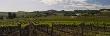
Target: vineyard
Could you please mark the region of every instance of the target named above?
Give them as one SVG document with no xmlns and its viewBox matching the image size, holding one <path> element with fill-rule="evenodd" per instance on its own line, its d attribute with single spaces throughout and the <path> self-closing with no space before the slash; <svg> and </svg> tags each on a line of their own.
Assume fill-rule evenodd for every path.
<svg viewBox="0 0 110 36">
<path fill-rule="evenodd" d="M 110 17 L 108 16 L 46 16 L 38 17 L 30 16 L 32 17 L 28 16 L 29 17 L 19 16 L 21 17 L 17 17 L 12 19 L 12 17 L 8 17 L 11 19 L 1 19 L 0 22 L 0 36 L 110 36 Z"/>
<path fill-rule="evenodd" d="M 106 24 L 104 23 L 100 25 L 94 25 L 94 23 L 87 24 L 83 23 L 77 24 L 79 25 L 70 24 L 66 24 L 52 23 L 51 25 L 45 24 L 35 24 L 30 22 L 29 24 L 22 28 L 21 25 L 21 24 L 16 25 L 18 26 L 8 26 L 2 27 L 1 25 L 0 30 L 0 36 L 110 36 L 110 24 Z"/>
</svg>

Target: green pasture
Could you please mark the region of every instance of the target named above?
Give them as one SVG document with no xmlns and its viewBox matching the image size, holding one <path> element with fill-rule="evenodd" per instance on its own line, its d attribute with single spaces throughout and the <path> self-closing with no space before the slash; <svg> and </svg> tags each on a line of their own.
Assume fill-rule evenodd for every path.
<svg viewBox="0 0 110 36">
<path fill-rule="evenodd" d="M 57 23 L 60 24 L 58 23 L 63 24 L 77 24 L 84 23 L 88 24 L 89 23 L 93 23 L 100 24 L 105 23 L 109 24 L 110 22 L 110 17 L 103 17 L 89 16 L 70 16 L 72 17 L 68 16 L 52 16 L 50 17 L 43 17 L 29 18 L 20 18 L 10 19 L 0 20 L 0 26 L 11 26 L 19 24 L 22 24 L 22 26 L 29 24 L 29 22 L 33 22 L 35 24 L 50 24 L 50 25 L 54 23 Z"/>
</svg>

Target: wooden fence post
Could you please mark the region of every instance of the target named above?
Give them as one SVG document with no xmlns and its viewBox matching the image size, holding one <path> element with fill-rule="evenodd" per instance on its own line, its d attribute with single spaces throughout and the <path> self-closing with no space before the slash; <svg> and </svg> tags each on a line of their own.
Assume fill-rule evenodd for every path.
<svg viewBox="0 0 110 36">
<path fill-rule="evenodd" d="M 85 23 L 81 23 L 80 25 L 81 31 L 81 36 L 84 36 L 84 33 L 83 35 L 84 31 L 84 27 Z"/>
<path fill-rule="evenodd" d="M 32 36 L 34 29 L 34 25 L 31 21 L 29 24 L 29 36 Z"/>
<path fill-rule="evenodd" d="M 19 36 L 21 36 L 21 24 L 19 22 L 18 24 Z"/>
<path fill-rule="evenodd" d="M 51 28 L 51 36 L 53 36 L 53 24 L 55 23 L 52 23 Z"/>
</svg>

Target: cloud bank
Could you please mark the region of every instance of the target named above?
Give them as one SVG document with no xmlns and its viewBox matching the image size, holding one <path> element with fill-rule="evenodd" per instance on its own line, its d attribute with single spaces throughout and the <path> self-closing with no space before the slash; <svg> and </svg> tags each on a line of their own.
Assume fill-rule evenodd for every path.
<svg viewBox="0 0 110 36">
<path fill-rule="evenodd" d="M 59 3 L 63 1 L 64 0 L 42 0 L 39 2 L 41 2 L 48 5 L 54 5 Z"/>
<path fill-rule="evenodd" d="M 68 10 L 81 9 L 95 9 L 106 8 L 110 8 L 110 0 L 0 0 L 0 11 L 32 11 L 41 10 L 39 11 L 44 10 L 54 9 L 57 10 Z M 104 6 L 103 7 L 103 5 L 104 5 Z"/>
<path fill-rule="evenodd" d="M 70 2 L 74 1 L 77 2 L 83 2 L 87 0 L 42 0 L 39 2 L 41 2 L 48 5 L 53 5 L 61 3 Z"/>
<path fill-rule="evenodd" d="M 50 6 L 53 5 L 62 5 L 64 9 L 70 9 L 68 10 L 73 9 L 71 10 L 76 9 L 97 9 L 109 7 L 110 6 L 105 6 L 92 3 L 88 3 L 87 1 L 89 0 L 41 0 L 41 2 Z"/>
</svg>

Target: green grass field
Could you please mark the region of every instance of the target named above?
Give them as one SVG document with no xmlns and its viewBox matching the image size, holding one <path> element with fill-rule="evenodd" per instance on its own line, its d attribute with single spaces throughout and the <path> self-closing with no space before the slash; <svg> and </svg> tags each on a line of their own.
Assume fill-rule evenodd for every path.
<svg viewBox="0 0 110 36">
<path fill-rule="evenodd" d="M 68 24 L 79 24 L 83 22 L 84 23 L 99 23 L 97 24 L 105 23 L 110 24 L 110 17 L 103 17 L 89 16 L 79 16 L 75 17 L 63 16 L 48 16 L 50 17 L 46 17 L 32 18 L 20 18 L 10 19 L 0 20 L 0 26 L 10 26 L 17 25 L 17 23 L 19 23 L 23 25 L 23 26 L 28 24 L 30 21 L 36 23 L 34 24 L 38 24 L 39 21 L 39 24 L 48 24 L 52 25 L 50 24 L 55 23 Z"/>
</svg>

